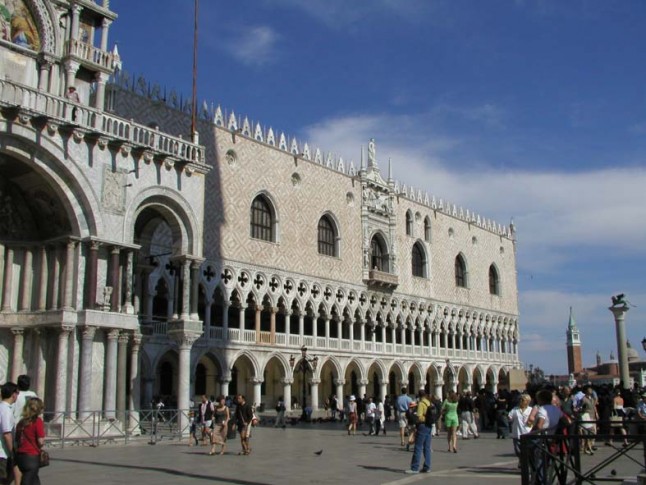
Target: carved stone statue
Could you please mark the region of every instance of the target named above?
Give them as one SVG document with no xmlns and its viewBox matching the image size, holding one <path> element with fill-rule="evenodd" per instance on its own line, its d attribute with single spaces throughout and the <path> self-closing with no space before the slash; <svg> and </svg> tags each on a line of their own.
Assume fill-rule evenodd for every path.
<svg viewBox="0 0 646 485">
<path fill-rule="evenodd" d="M 375 142 L 374 138 L 371 138 L 368 144 L 368 166 L 376 166 L 376 151 Z"/>
</svg>

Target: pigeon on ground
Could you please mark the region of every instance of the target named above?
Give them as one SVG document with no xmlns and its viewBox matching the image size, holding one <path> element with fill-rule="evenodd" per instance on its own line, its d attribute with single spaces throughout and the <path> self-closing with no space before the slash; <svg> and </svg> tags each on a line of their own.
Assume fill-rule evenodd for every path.
<svg viewBox="0 0 646 485">
<path fill-rule="evenodd" d="M 320 450 L 313 453 L 317 455 L 319 456 L 322 455 L 323 451 L 324 450 Z"/>
</svg>

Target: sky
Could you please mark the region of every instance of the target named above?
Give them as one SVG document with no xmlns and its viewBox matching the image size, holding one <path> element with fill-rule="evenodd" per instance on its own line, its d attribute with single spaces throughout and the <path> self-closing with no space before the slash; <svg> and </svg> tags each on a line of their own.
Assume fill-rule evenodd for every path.
<svg viewBox="0 0 646 485">
<path fill-rule="evenodd" d="M 605 361 L 612 350 L 617 355 L 614 319 L 608 309 L 611 296 L 623 292 L 632 305 L 626 317 L 627 337 L 643 358 L 642 340 L 646 335 L 646 62 L 646 2 L 637 0 L 302 0 L 201 0 L 199 5 L 198 98 L 239 114 L 358 164 L 362 147 L 374 136 L 382 165 L 391 157 L 395 179 L 507 225 L 513 218 L 517 233 L 517 262 L 520 316 L 520 357 L 524 364 L 542 367 L 547 373 L 567 373 L 565 338 L 570 306 L 581 334 L 584 366 L 593 366 L 597 350 Z M 126 71 L 191 97 L 194 0 L 111 1 L 111 9 L 120 15 L 110 30 L 111 43 L 116 42 Z"/>
</svg>

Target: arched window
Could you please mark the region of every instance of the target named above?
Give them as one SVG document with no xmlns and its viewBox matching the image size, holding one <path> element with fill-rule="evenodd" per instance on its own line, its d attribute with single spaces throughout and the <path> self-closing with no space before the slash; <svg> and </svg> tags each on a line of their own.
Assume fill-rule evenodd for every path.
<svg viewBox="0 0 646 485">
<path fill-rule="evenodd" d="M 207 379 L 206 368 L 203 363 L 199 363 L 196 368 L 195 375 L 195 395 L 201 395 L 206 394 L 206 389 Z"/>
<path fill-rule="evenodd" d="M 387 258 L 387 254 L 384 248 L 384 244 L 379 237 L 376 236 L 372 238 L 371 245 L 371 252 L 370 269 L 375 269 L 386 272 L 388 271 Z"/>
<path fill-rule="evenodd" d="M 467 288 L 467 279 L 466 264 L 464 259 L 462 255 L 458 255 L 455 259 L 455 276 L 456 286 Z"/>
<path fill-rule="evenodd" d="M 424 239 L 427 243 L 431 241 L 431 222 L 429 217 L 427 216 L 424 221 Z"/>
<path fill-rule="evenodd" d="M 426 260 L 423 248 L 421 247 L 419 242 L 413 246 L 412 251 L 412 272 L 413 276 L 425 278 L 426 276 Z"/>
<path fill-rule="evenodd" d="M 411 236 L 413 235 L 413 216 L 411 211 L 410 210 L 406 212 L 406 235 Z"/>
<path fill-rule="evenodd" d="M 254 199 L 251 208 L 251 215 L 250 234 L 252 238 L 267 241 L 274 241 L 274 217 L 270 205 L 264 196 L 260 195 Z"/>
<path fill-rule="evenodd" d="M 489 268 L 489 288 L 490 294 L 495 295 L 500 295 L 499 276 L 496 267 L 492 264 Z"/>
<path fill-rule="evenodd" d="M 328 216 L 324 216 L 319 220 L 318 227 L 318 250 L 319 254 L 330 256 L 338 256 L 336 241 L 336 233 L 334 225 Z"/>
</svg>

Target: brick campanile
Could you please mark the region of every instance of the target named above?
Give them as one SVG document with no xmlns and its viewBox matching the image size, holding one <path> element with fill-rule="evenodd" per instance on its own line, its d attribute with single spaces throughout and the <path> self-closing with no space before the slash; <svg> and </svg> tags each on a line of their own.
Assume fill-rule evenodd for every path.
<svg viewBox="0 0 646 485">
<path fill-rule="evenodd" d="M 567 332 L 566 331 L 567 339 L 568 371 L 569 374 L 576 374 L 581 372 L 583 368 L 582 361 L 580 335 L 573 316 L 572 308 L 570 306 L 570 313 Z"/>
</svg>

